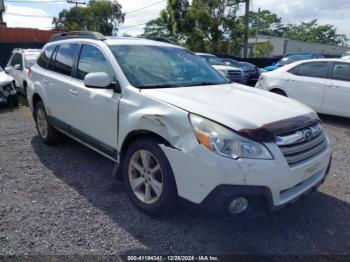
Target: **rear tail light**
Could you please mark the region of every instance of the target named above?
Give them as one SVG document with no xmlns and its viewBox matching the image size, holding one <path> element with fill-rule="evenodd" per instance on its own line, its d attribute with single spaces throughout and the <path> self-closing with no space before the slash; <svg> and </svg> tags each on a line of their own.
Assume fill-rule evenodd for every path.
<svg viewBox="0 0 350 262">
<path fill-rule="evenodd" d="M 32 72 L 31 68 L 28 68 L 28 77 L 30 78 L 32 74 Z"/>
</svg>

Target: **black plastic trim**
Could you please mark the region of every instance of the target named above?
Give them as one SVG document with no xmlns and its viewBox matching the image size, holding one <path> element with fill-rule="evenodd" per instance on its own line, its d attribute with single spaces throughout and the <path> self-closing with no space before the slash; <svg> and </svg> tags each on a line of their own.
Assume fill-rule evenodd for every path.
<svg viewBox="0 0 350 262">
<path fill-rule="evenodd" d="M 96 139 L 77 129 L 73 127 L 58 119 L 51 116 L 48 116 L 48 120 L 52 126 L 56 127 L 66 132 L 76 138 L 96 149 L 116 160 L 118 155 L 118 150 Z"/>
</svg>

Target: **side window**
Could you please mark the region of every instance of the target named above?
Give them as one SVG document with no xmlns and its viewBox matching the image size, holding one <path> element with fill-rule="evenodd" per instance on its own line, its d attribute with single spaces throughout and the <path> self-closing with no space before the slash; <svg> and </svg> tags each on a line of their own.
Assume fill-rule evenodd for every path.
<svg viewBox="0 0 350 262">
<path fill-rule="evenodd" d="M 343 63 L 337 62 L 339 63 L 334 63 L 332 71 L 332 78 L 338 80 L 346 81 L 350 81 L 350 63 Z"/>
<path fill-rule="evenodd" d="M 13 67 L 14 66 L 18 64 L 22 65 L 22 58 L 21 54 L 17 53 L 15 53 L 12 58 L 10 65 L 11 66 Z"/>
<path fill-rule="evenodd" d="M 53 45 L 46 47 L 42 53 L 40 55 L 38 59 L 37 64 L 41 67 L 46 69 L 48 66 L 52 55 L 56 47 L 56 45 Z"/>
<path fill-rule="evenodd" d="M 98 72 L 104 72 L 108 74 L 111 80 L 111 82 L 114 78 L 114 74 L 115 75 L 110 65 L 105 57 L 101 51 L 97 48 L 93 46 L 86 44 L 84 44 L 81 50 L 77 71 L 77 78 L 83 80 L 85 76 L 89 73 Z"/>
<path fill-rule="evenodd" d="M 295 75 L 311 77 L 326 78 L 328 74 L 328 62 L 309 62 L 300 65 L 290 70 L 289 72 L 295 74 Z"/>
<path fill-rule="evenodd" d="M 72 69 L 74 62 L 79 46 L 78 44 L 61 44 L 58 49 L 53 62 L 52 70 L 59 73 L 69 76 L 71 76 Z"/>
</svg>

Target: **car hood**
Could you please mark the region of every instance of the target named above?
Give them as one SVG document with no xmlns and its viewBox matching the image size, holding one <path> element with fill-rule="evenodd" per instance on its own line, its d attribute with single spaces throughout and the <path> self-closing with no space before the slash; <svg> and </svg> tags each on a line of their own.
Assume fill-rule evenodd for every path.
<svg viewBox="0 0 350 262">
<path fill-rule="evenodd" d="M 294 100 L 278 95 L 261 90 L 233 83 L 233 84 L 202 86 L 154 89 L 142 89 L 141 93 L 165 102 L 192 113 L 197 114 L 220 123 L 235 130 L 239 130 L 244 128 L 253 129 L 258 128 L 266 124 L 311 113 L 314 112 L 310 108 Z"/>
<path fill-rule="evenodd" d="M 7 83 L 13 81 L 14 79 L 13 77 L 7 74 L 5 73 L 7 72 L 1 71 L 0 74 L 0 83 Z"/>
<path fill-rule="evenodd" d="M 222 65 L 211 65 L 217 70 L 235 70 L 242 71 L 242 69 L 237 67 Z"/>
</svg>

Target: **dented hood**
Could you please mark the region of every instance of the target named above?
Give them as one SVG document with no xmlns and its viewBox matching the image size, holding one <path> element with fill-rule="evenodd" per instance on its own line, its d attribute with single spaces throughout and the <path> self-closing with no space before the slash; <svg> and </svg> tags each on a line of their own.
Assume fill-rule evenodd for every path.
<svg viewBox="0 0 350 262">
<path fill-rule="evenodd" d="M 267 124 L 308 114 L 313 113 L 312 109 L 294 100 L 278 95 L 250 87 L 237 84 L 227 84 L 223 85 L 199 86 L 174 88 L 146 89 L 140 90 L 144 94 L 168 103 L 192 113 L 200 115 L 220 123 L 235 130 L 259 128 Z"/>
</svg>

